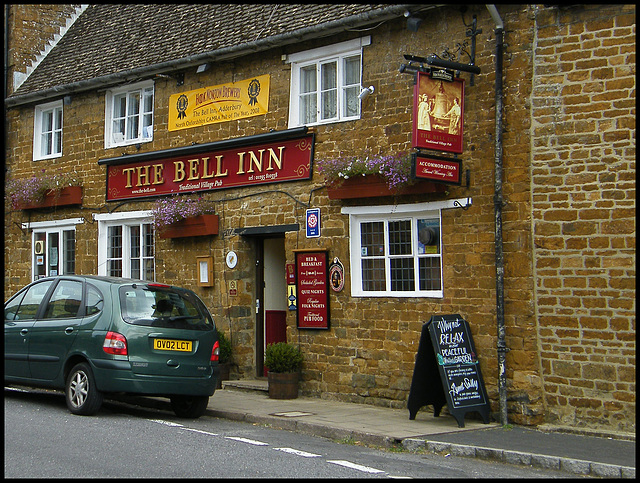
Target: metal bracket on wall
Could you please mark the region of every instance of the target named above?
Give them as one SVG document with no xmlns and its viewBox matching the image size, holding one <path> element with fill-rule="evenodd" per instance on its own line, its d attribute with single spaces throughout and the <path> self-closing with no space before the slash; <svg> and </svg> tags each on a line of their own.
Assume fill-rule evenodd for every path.
<svg viewBox="0 0 640 483">
<path fill-rule="evenodd" d="M 472 23 L 470 25 L 465 22 L 464 17 L 464 13 L 466 10 L 466 6 L 461 9 L 462 20 L 463 24 L 467 27 L 466 36 L 471 38 L 470 49 L 470 53 L 467 49 L 469 46 L 469 39 L 465 39 L 462 43 L 457 43 L 453 52 L 451 52 L 447 47 L 440 56 L 433 54 L 436 57 L 448 61 L 455 62 L 459 62 L 462 55 L 466 55 L 469 59 L 469 65 L 475 65 L 476 43 L 476 38 L 478 34 L 482 33 L 482 29 L 477 29 L 477 16 L 473 15 Z M 470 72 L 470 85 L 474 86 L 474 73 Z M 459 76 L 461 72 L 457 71 L 455 75 Z"/>
</svg>

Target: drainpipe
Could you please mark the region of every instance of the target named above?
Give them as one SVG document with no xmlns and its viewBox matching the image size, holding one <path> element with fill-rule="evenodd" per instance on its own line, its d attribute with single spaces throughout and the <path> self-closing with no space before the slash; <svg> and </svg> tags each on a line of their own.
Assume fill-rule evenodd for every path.
<svg viewBox="0 0 640 483">
<path fill-rule="evenodd" d="M 502 137 L 503 127 L 502 123 L 503 115 L 503 56 L 504 24 L 494 4 L 486 6 L 496 25 L 495 29 L 496 39 L 495 68 L 495 155 L 494 194 L 495 234 L 496 295 L 497 343 L 498 368 L 499 368 L 498 380 L 500 424 L 504 426 L 508 424 L 507 408 L 506 357 L 507 348 L 505 342 L 504 299 L 504 264 L 502 230 L 502 213 L 503 201 L 502 186 L 503 152 Z"/>
</svg>

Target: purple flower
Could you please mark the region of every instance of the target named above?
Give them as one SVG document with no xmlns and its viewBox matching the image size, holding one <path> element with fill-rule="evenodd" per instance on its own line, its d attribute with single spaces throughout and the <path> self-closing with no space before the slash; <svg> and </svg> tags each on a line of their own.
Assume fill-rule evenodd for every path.
<svg viewBox="0 0 640 483">
<path fill-rule="evenodd" d="M 215 213 L 214 207 L 201 197 L 197 198 L 191 198 L 179 195 L 159 199 L 156 201 L 152 210 L 154 215 L 154 225 L 157 230 L 161 230 L 172 224 L 184 219 L 197 216 L 204 214 L 211 214 Z"/>
<path fill-rule="evenodd" d="M 330 184 L 340 184 L 342 181 L 358 175 L 364 176 L 374 174 L 382 176 L 387 182 L 390 189 L 397 188 L 410 184 L 413 180 L 411 170 L 412 162 L 410 153 L 403 152 L 392 155 L 375 155 L 367 154 L 363 156 L 347 155 L 340 153 L 340 157 L 317 160 L 318 171 L 323 174 L 326 182 Z"/>
</svg>

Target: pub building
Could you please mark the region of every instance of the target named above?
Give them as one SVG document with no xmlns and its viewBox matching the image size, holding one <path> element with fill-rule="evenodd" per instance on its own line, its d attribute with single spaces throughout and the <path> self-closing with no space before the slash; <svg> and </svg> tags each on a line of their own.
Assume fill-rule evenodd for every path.
<svg viewBox="0 0 640 483">
<path fill-rule="evenodd" d="M 5 298 L 36 278 L 77 273 L 143 279 L 192 288 L 200 296 L 233 346 L 231 379 L 265 378 L 264 347 L 282 340 L 298 345 L 304 356 L 299 395 L 406 409 L 423 328 L 429 320 L 464 320 L 474 353 L 445 334 L 445 359 L 468 358 L 481 369 L 493 420 L 533 426 L 545 424 L 625 432 L 635 432 L 635 11 L 634 5 L 299 5 L 46 5 L 5 5 Z"/>
</svg>

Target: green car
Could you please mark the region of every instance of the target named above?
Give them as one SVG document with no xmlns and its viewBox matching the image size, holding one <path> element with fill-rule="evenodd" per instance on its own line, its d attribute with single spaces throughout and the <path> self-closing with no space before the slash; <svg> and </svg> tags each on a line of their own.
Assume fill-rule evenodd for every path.
<svg viewBox="0 0 640 483">
<path fill-rule="evenodd" d="M 218 377 L 219 342 L 214 321 L 208 310 L 195 293 L 187 289 L 162 284 L 111 277 L 70 275 L 37 280 L 23 288 L 5 303 L 4 354 L 4 383 L 64 389 L 68 408 L 73 414 L 94 415 L 100 408 L 105 394 L 116 393 L 168 397 L 175 413 L 181 417 L 195 418 L 205 413 L 210 395 L 214 394 Z"/>
</svg>

